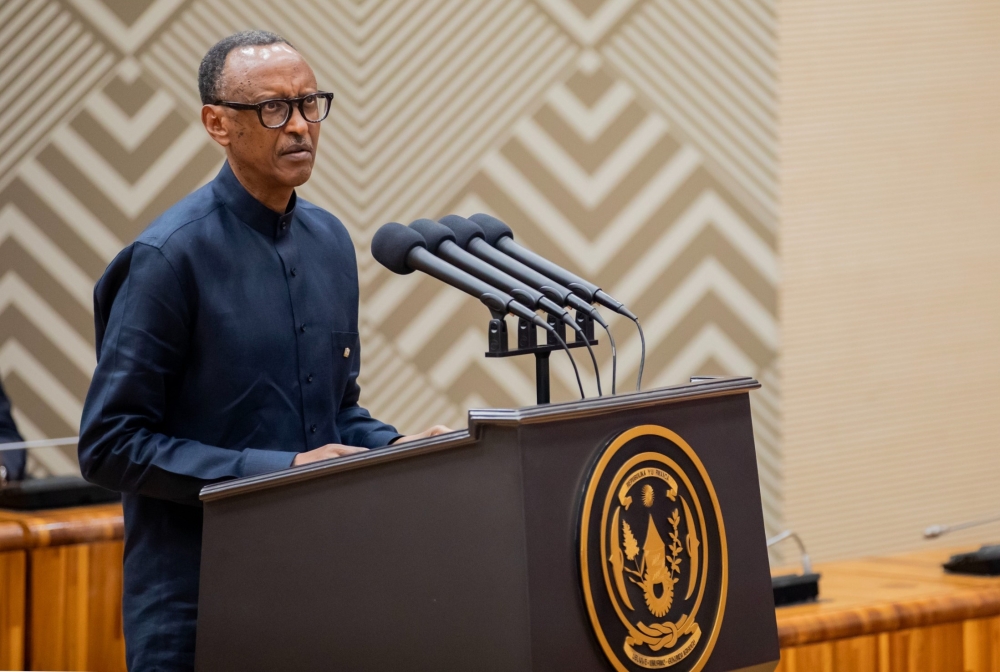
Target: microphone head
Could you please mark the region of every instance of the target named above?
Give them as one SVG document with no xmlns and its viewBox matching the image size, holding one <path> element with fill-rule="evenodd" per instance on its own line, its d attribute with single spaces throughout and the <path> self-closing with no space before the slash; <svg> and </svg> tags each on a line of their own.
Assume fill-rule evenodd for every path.
<svg viewBox="0 0 1000 672">
<path fill-rule="evenodd" d="M 925 539 L 930 539 L 940 537 L 949 531 L 949 527 L 945 525 L 934 525 L 925 529 L 923 535 Z"/>
<path fill-rule="evenodd" d="M 480 213 L 472 215 L 469 219 L 478 225 L 483 231 L 485 235 L 485 240 L 491 245 L 495 246 L 501 238 L 506 237 L 514 238 L 512 230 L 504 223 L 500 220 L 487 214 Z"/>
<path fill-rule="evenodd" d="M 436 253 L 438 248 L 443 242 L 448 241 L 455 242 L 456 238 L 449 228 L 430 219 L 423 218 L 414 221 L 409 226 L 410 229 L 422 236 L 426 244 L 427 249 L 432 253 Z"/>
<path fill-rule="evenodd" d="M 449 215 L 439 219 L 440 223 L 450 229 L 455 236 L 457 245 L 466 250 L 471 241 L 476 238 L 481 238 L 485 239 L 485 234 L 481 227 L 473 221 L 457 215 Z"/>
<path fill-rule="evenodd" d="M 371 253 L 376 260 L 392 272 L 403 275 L 411 273 L 413 269 L 407 265 L 407 256 L 414 247 L 426 247 L 426 243 L 421 235 L 415 231 L 399 223 L 391 222 L 382 225 L 373 237 L 371 245 Z"/>
</svg>

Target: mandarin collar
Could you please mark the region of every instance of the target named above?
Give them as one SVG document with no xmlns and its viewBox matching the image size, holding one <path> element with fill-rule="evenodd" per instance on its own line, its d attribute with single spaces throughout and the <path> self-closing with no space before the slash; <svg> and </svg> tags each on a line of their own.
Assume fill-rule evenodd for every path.
<svg viewBox="0 0 1000 672">
<path fill-rule="evenodd" d="M 216 195 L 239 219 L 265 236 L 279 238 L 288 233 L 294 215 L 297 196 L 294 190 L 285 213 L 279 213 L 269 208 L 249 193 L 236 177 L 227 160 L 212 184 Z"/>
</svg>

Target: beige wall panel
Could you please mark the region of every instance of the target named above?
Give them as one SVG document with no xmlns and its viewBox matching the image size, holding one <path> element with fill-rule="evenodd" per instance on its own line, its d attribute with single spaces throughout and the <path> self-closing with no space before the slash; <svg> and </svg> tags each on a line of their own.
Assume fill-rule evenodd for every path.
<svg viewBox="0 0 1000 672">
<path fill-rule="evenodd" d="M 788 0 L 780 6 L 781 35 L 782 289 L 785 520 L 801 533 L 815 557 L 827 558 L 900 551 L 921 546 L 921 529 L 930 523 L 975 517 L 1000 508 L 997 486 L 1000 470 L 1000 154 L 1000 2 Z M 945 544 L 1000 538 L 1000 525 L 945 539 Z"/>
</svg>

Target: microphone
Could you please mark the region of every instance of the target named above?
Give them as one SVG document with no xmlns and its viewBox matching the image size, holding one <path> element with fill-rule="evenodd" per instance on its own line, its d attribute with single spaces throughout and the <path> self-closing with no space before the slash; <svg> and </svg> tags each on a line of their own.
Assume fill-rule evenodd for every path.
<svg viewBox="0 0 1000 672">
<path fill-rule="evenodd" d="M 418 232 L 393 221 L 382 226 L 373 237 L 371 247 L 372 256 L 390 271 L 403 275 L 419 270 L 477 298 L 498 317 L 508 313 L 523 318 L 553 334 L 569 356 L 575 372 L 581 397 L 586 398 L 578 370 L 567 345 L 555 332 L 554 328 L 528 308 L 507 294 L 494 288 L 481 280 L 436 257 L 426 249 L 426 242 Z"/>
<path fill-rule="evenodd" d="M 926 528 L 923 533 L 924 539 L 931 539 L 940 537 L 951 532 L 967 529 L 991 523 L 1000 521 L 1000 515 L 995 515 L 990 517 L 969 521 L 951 525 L 933 525 Z"/>
<path fill-rule="evenodd" d="M 772 588 L 774 600 L 776 606 L 786 605 L 815 600 L 819 594 L 819 584 L 820 574 L 814 572 L 804 544 L 799 536 L 792 530 L 785 531 L 765 541 L 768 548 L 790 538 L 795 541 L 799 549 L 802 568 L 802 574 L 791 574 L 772 576 Z"/>
<path fill-rule="evenodd" d="M 607 323 L 595 308 L 563 286 L 490 245 L 485 239 L 485 234 L 481 227 L 473 221 L 457 215 L 449 215 L 439 220 L 441 224 L 449 228 L 455 236 L 456 244 L 468 252 L 545 294 L 551 300 L 564 307 L 572 307 L 591 316 L 607 332 L 612 352 L 612 394 L 616 394 L 617 352 L 614 338 Z"/>
<path fill-rule="evenodd" d="M 984 545 L 975 551 L 952 555 L 943 565 L 945 571 L 952 573 L 963 574 L 996 576 L 1000 573 L 1000 545 Z M 952 532 L 976 527 L 1000 521 L 1000 515 L 994 515 L 988 517 L 951 525 L 932 525 L 924 530 L 923 535 L 925 539 L 932 539 L 940 537 Z"/>
<path fill-rule="evenodd" d="M 532 287 L 563 307 L 570 307 L 585 312 L 603 327 L 608 326 L 598 311 L 592 306 L 564 286 L 555 282 L 548 277 L 499 250 L 486 242 L 484 229 L 473 221 L 457 215 L 449 215 L 439 220 L 441 224 L 449 228 L 455 236 L 456 242 L 461 248 Z"/>
<path fill-rule="evenodd" d="M 371 249 L 373 257 L 390 271 L 403 275 L 419 270 L 477 298 L 492 311 L 499 315 L 511 313 L 545 329 L 551 329 L 550 325 L 531 310 L 507 294 L 494 288 L 469 274 L 436 257 L 426 249 L 426 244 L 422 236 L 415 231 L 395 222 L 391 222 L 382 226 L 372 239 Z"/>
<path fill-rule="evenodd" d="M 812 569 L 811 560 L 809 555 L 806 550 L 805 546 L 798 534 L 791 530 L 786 530 L 766 540 L 766 546 L 769 548 L 789 538 L 793 539 L 799 548 L 801 562 L 804 574 L 812 574 Z"/>
<path fill-rule="evenodd" d="M 637 317 L 622 304 L 595 285 L 514 242 L 512 230 L 500 220 L 487 214 L 479 213 L 468 218 L 482 228 L 487 243 L 527 266 L 542 274 L 554 279 L 588 302 L 596 302 L 630 319 L 636 326 L 640 337 L 641 347 L 641 355 L 637 378 L 636 390 L 640 391 L 644 365 L 646 348 L 643 330 Z"/>
<path fill-rule="evenodd" d="M 501 270 L 497 269 L 462 249 L 456 242 L 456 237 L 450 228 L 429 219 L 417 219 L 408 226 L 423 237 L 428 251 L 466 272 L 508 293 L 518 301 L 534 309 L 542 309 L 563 321 L 577 331 L 582 331 L 572 316 L 565 310 L 536 289 L 527 285 Z"/>
<path fill-rule="evenodd" d="M 595 355 L 586 334 L 569 313 L 537 290 L 526 285 L 513 277 L 465 251 L 456 242 L 455 236 L 449 228 L 430 219 L 417 219 L 408 226 L 424 237 L 427 250 L 464 271 L 486 282 L 507 292 L 517 300 L 535 309 L 541 308 L 550 314 L 562 320 L 578 332 L 588 350 L 594 366 L 598 395 L 603 396 L 600 380 L 600 374 Z"/>
<path fill-rule="evenodd" d="M 472 215 L 469 219 L 479 225 L 484 230 L 486 242 L 510 256 L 540 273 L 556 280 L 579 296 L 589 302 L 596 302 L 633 320 L 638 319 L 623 304 L 606 293 L 599 287 L 514 242 L 512 230 L 500 220 L 489 215 L 480 213 Z"/>
</svg>

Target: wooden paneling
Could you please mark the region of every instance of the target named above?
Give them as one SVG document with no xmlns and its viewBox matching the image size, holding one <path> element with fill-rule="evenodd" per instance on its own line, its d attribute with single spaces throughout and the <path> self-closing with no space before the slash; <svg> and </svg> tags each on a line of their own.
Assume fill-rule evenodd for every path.
<svg viewBox="0 0 1000 672">
<path fill-rule="evenodd" d="M 121 572 L 123 543 L 112 541 L 39 548 L 31 552 L 31 603 L 29 652 L 32 669 L 113 671 L 124 670 L 124 642 L 121 616 L 122 576 Z"/>
<path fill-rule="evenodd" d="M 22 669 L 24 660 L 26 588 L 26 579 L 27 565 L 23 530 L 17 523 L 0 523 L 0 669 L 9 670 Z"/>
<path fill-rule="evenodd" d="M 6 595 L 20 590 L 21 603 L 4 610 L 19 618 L 20 637 L 20 651 L 7 651 L 6 636 L 0 646 L 0 663 L 6 669 L 22 669 L 25 663 L 31 670 L 89 670 L 95 672 L 125 672 L 121 611 L 122 586 L 123 522 L 121 506 L 116 504 L 37 512 L 0 511 L 0 530 L 10 525 L 19 530 L 23 550 L 0 552 L 0 578 L 4 592 L 3 608 L 7 607 Z M 4 558 L 20 553 L 20 575 L 14 560 L 9 571 L 5 570 Z M 0 551 L 5 550 L 0 535 Z"/>
<path fill-rule="evenodd" d="M 1000 669 L 1000 617 L 969 620 L 964 623 L 963 640 L 963 655 L 966 669 L 970 672 L 994 672 Z"/>
<path fill-rule="evenodd" d="M 782 649 L 782 658 L 776 672 L 998 672 L 999 667 L 997 632 L 1000 627 L 1000 618 L 976 620 L 847 639 Z"/>
<path fill-rule="evenodd" d="M 776 672 L 837 672 L 842 671 L 865 672 L 879 670 L 879 636 L 867 636 L 785 649 L 781 650 L 781 661 Z"/>
</svg>

